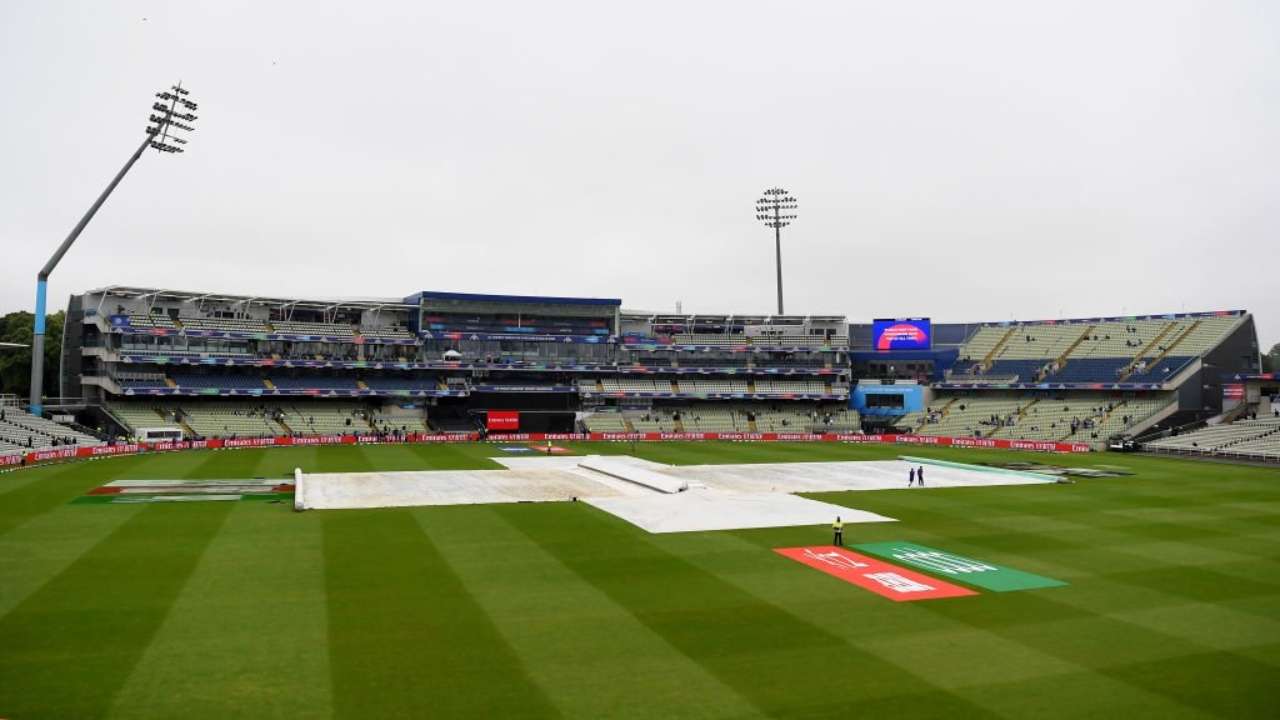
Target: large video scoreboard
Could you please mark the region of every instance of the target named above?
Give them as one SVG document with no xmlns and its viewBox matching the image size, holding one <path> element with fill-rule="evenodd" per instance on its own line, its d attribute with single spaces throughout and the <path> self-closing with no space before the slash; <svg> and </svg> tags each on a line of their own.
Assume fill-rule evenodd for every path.
<svg viewBox="0 0 1280 720">
<path fill-rule="evenodd" d="M 905 350 L 931 350 L 931 322 L 929 318 L 898 318 L 896 319 L 873 319 L 872 333 L 873 347 L 878 351 Z"/>
</svg>

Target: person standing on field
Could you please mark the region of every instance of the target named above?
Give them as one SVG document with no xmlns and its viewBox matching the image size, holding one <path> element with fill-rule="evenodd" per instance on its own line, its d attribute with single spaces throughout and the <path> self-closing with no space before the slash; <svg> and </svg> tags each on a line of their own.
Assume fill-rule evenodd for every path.
<svg viewBox="0 0 1280 720">
<path fill-rule="evenodd" d="M 918 486 L 924 487 L 924 470 L 923 466 L 920 466 L 917 471 L 916 474 Z"/>
<path fill-rule="evenodd" d="M 832 524 L 833 534 L 833 545 L 843 547 L 843 523 L 839 515 Z"/>
<path fill-rule="evenodd" d="M 911 468 L 909 472 L 909 478 L 908 487 L 912 487 L 915 481 L 916 477 L 916 472 L 915 468 Z"/>
</svg>

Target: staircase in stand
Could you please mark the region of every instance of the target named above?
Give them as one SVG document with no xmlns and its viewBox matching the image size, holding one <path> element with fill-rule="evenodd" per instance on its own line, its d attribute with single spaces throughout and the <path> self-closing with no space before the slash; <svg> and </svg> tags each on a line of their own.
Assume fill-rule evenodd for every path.
<svg viewBox="0 0 1280 720">
<path fill-rule="evenodd" d="M 1123 370 L 1120 376 L 1121 381 L 1128 378 L 1134 371 L 1137 365 L 1142 359 L 1150 354 L 1153 348 L 1158 347 L 1160 342 L 1177 326 L 1177 322 L 1168 322 L 1161 330 L 1150 342 L 1143 346 Z"/>
<path fill-rule="evenodd" d="M 1035 398 L 1024 406 L 1020 406 L 1015 414 L 1016 420 L 1014 428 L 1026 418 L 1027 411 L 1040 402 L 1040 398 Z M 1002 430 L 1008 429 L 1005 425 L 999 425 L 983 436 L 989 438 L 993 437 Z"/>
<path fill-rule="evenodd" d="M 1096 328 L 1096 325 L 1090 324 L 1085 330 L 1069 347 L 1054 360 L 1056 368 L 1055 373 L 1066 367 L 1069 355 L 1075 350 L 1087 339 L 1088 339 Z M 1037 378 L 1038 381 L 1044 378 Z"/>
<path fill-rule="evenodd" d="M 982 359 L 979 363 L 979 367 L 983 373 L 989 370 L 995 359 L 1008 343 L 1010 339 L 1019 327 L 1015 325 L 1010 327 L 1005 334 Z"/>
<path fill-rule="evenodd" d="M 1146 367 L 1151 368 L 1156 366 L 1162 361 L 1187 337 L 1200 327 L 1204 321 L 1197 319 L 1173 340 L 1170 344 L 1166 345 L 1163 351 L 1158 355 L 1147 363 Z M 1141 360 L 1141 356 L 1135 359 L 1133 364 L 1122 376 L 1120 380 L 1122 382 L 1126 380 L 1134 373 L 1137 363 Z M 1148 349 L 1155 344 L 1155 340 L 1148 345 Z"/>
</svg>

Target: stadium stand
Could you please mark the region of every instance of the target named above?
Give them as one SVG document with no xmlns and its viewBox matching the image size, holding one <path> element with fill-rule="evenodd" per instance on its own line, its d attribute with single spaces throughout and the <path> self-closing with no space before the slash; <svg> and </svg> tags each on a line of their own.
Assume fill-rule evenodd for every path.
<svg viewBox="0 0 1280 720">
<path fill-rule="evenodd" d="M 860 427 L 860 420 L 856 412 L 843 407 L 824 408 L 814 404 L 765 406 L 739 403 L 718 403 L 678 407 L 659 407 L 646 410 L 601 411 L 589 414 L 584 420 L 585 428 L 592 432 L 733 432 L 751 433 L 758 432 L 796 433 L 819 432 L 857 432 Z"/>
<path fill-rule="evenodd" d="M 360 329 L 358 334 L 367 339 L 372 338 L 413 339 L 417 336 L 402 327 L 370 327 Z"/>
<path fill-rule="evenodd" d="M 1145 449 L 1162 452 L 1261 459 L 1266 460 L 1280 460 L 1280 417 L 1265 417 L 1257 419 L 1212 425 L 1187 433 L 1161 439 L 1146 443 Z"/>
<path fill-rule="evenodd" d="M 340 337 L 354 335 L 354 327 L 348 324 L 338 323 L 325 323 L 290 321 L 278 320 L 270 322 L 274 332 L 282 334 L 331 336 Z"/>
<path fill-rule="evenodd" d="M 197 434 L 329 433 L 357 426 L 361 432 L 407 427 L 473 431 L 481 426 L 489 405 L 526 412 L 520 430 L 566 431 L 579 425 L 609 431 L 645 429 L 750 432 L 893 429 L 939 435 L 1086 441 L 1099 448 L 1110 436 L 1132 436 L 1176 412 L 1182 425 L 1218 411 L 1223 400 L 1187 388 L 1217 387 L 1219 373 L 1245 371 L 1253 319 L 1244 311 L 1028 322 L 933 325 L 932 348 L 894 354 L 872 346 L 872 327 L 850 325 L 843 316 L 672 315 L 624 311 L 617 299 L 465 294 L 425 291 L 404 297 L 345 302 L 196 293 L 115 286 L 72 297 L 89 331 L 71 335 L 65 352 L 82 354 L 84 371 L 69 387 L 89 408 L 106 408 L 119 427 L 185 422 Z M 1183 407 L 1170 408 L 1174 389 Z M 144 406 L 138 413 L 122 394 Z M 109 316 L 89 308 L 111 308 Z"/>
<path fill-rule="evenodd" d="M 178 428 L 187 431 L 178 420 L 172 408 L 160 404 L 135 402 L 109 402 L 106 407 L 110 414 L 126 427 L 130 436 L 136 435 L 141 430 L 147 428 Z"/>
<path fill-rule="evenodd" d="M 1006 439 L 1085 442 L 1101 448 L 1112 435 L 1132 429 L 1176 401 L 1169 393 L 1144 396 L 1119 396 L 1100 393 L 1084 393 L 1067 396 L 1018 394 L 1005 392 L 984 395 L 938 396 L 926 411 L 905 414 L 897 423 L 899 430 L 934 436 L 999 438 Z"/>
<path fill-rule="evenodd" d="M 32 415 L 13 405 L 8 405 L 0 408 L 0 452 L 7 453 L 30 450 L 38 450 L 69 445 L 97 446 L 102 445 L 102 441 L 92 436 L 56 422 Z"/>
<path fill-rule="evenodd" d="M 1238 316 L 1217 317 L 1207 316 L 1176 319 L 1154 319 L 1091 322 L 1085 321 L 1021 323 L 981 326 L 960 349 L 957 362 L 947 380 L 954 383 L 1040 383 L 1082 384 L 1128 382 L 1160 384 L 1172 379 L 1195 359 L 1214 347 L 1242 321 Z"/>
<path fill-rule="evenodd" d="M 257 376 L 232 374 L 220 375 L 209 375 L 185 373 L 172 373 L 168 376 L 174 387 L 201 390 L 209 389 L 218 390 L 261 390 L 265 388 L 262 378 Z"/>
<path fill-rule="evenodd" d="M 244 318 L 199 317 L 180 317 L 179 321 L 183 329 L 251 333 L 267 333 L 268 329 L 265 323 L 259 320 Z"/>
<path fill-rule="evenodd" d="M 342 377 L 336 377 L 316 375 L 294 376 L 285 376 L 271 375 L 266 381 L 268 385 L 283 390 L 327 390 L 352 391 L 358 388 L 356 379 L 352 376 Z"/>
<path fill-rule="evenodd" d="M 148 328 L 175 329 L 178 327 L 173 320 L 166 315 L 158 314 L 131 314 L 125 316 L 127 322 L 130 326 L 138 328 Z"/>
</svg>

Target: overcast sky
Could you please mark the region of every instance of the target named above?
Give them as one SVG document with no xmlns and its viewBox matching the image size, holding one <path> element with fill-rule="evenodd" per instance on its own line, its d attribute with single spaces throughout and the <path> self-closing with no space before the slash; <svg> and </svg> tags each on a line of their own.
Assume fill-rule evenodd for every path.
<svg viewBox="0 0 1280 720">
<path fill-rule="evenodd" d="M 63 307 L 67 294 L 113 283 L 286 296 L 404 296 L 421 289 L 621 297 L 628 309 L 771 313 L 775 299 L 772 232 L 756 222 L 752 203 L 767 186 L 782 185 L 800 198 L 799 220 L 783 234 L 787 311 L 869 318 L 926 314 L 942 321 L 1024 319 L 1243 308 L 1257 313 L 1264 347 L 1280 340 L 1280 181 L 1280 2 L 1200 2 L 591 2 L 70 2 L 5 0 L 0 12 L 0 311 L 32 308 L 35 273 L 141 139 L 153 92 L 180 78 L 200 104 L 198 128 L 185 156 L 144 155 L 51 278 L 51 307 Z"/>
</svg>

